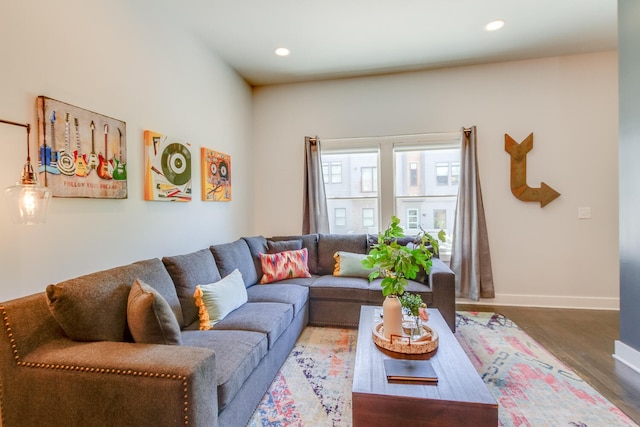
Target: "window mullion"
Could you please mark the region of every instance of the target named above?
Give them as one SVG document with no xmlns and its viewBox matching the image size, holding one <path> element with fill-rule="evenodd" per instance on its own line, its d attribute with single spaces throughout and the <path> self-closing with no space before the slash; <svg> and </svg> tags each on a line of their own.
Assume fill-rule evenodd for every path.
<svg viewBox="0 0 640 427">
<path fill-rule="evenodd" d="M 379 156 L 380 166 L 378 169 L 379 183 L 378 187 L 380 191 L 380 216 L 379 229 L 384 230 L 391 222 L 392 215 L 395 215 L 394 178 L 395 172 L 393 150 L 394 152 L 393 144 L 380 144 L 380 158 Z"/>
</svg>

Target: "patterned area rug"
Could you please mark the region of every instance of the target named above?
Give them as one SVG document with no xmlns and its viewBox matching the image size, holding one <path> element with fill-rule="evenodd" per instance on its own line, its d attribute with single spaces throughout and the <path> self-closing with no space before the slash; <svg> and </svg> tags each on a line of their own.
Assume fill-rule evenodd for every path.
<svg viewBox="0 0 640 427">
<path fill-rule="evenodd" d="M 344 426 L 351 426 L 351 389 L 357 337 L 357 329 L 341 329 L 325 327 L 306 327 L 294 347 L 248 425 L 254 427 L 258 426 L 269 427 L 282 427 L 295 426 L 299 427 Z"/>
<path fill-rule="evenodd" d="M 573 427 L 602 426 L 637 426 L 634 422 L 561 362 L 503 315 L 491 313 L 458 312 L 456 337 L 499 405 L 499 421 L 501 426 L 569 426 Z"/>
<path fill-rule="evenodd" d="M 499 404 L 499 426 L 567 426 L 574 427 L 633 426 L 637 425 L 560 361 L 543 348 L 506 317 L 493 313 L 458 312 L 456 337 Z M 257 409 L 248 425 L 252 427 L 262 426 L 290 427 L 318 427 L 323 426 L 346 427 L 351 425 L 351 385 L 356 344 L 357 330 L 307 327 L 303 333 Z"/>
</svg>

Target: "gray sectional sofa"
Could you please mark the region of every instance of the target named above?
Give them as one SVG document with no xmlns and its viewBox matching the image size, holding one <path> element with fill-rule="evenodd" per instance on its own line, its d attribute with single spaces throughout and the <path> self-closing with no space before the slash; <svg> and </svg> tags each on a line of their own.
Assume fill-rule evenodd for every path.
<svg viewBox="0 0 640 427">
<path fill-rule="evenodd" d="M 333 277 L 336 251 L 366 254 L 372 243 L 370 235 L 314 235 L 243 238 L 231 243 L 216 245 L 188 254 L 146 260 L 75 278 L 47 287 L 46 291 L 0 304 L 4 330 L 0 335 L 0 398 L 3 426 L 242 426 L 246 424 L 306 325 L 357 327 L 360 305 L 380 305 L 383 300 L 378 280 L 370 283 L 365 277 Z M 199 330 L 199 315 L 193 296 L 197 285 L 216 283 L 236 269 L 241 271 L 248 301 L 231 312 L 210 330 Z M 429 306 L 438 308 L 453 331 L 455 315 L 454 277 L 450 269 L 435 257 L 431 274 L 421 282 L 411 282 L 408 291 L 420 293 Z M 292 244 L 306 249 L 310 276 L 261 285 L 262 267 L 259 254 L 273 252 Z M 134 283 L 145 284 L 143 299 L 132 298 Z"/>
</svg>

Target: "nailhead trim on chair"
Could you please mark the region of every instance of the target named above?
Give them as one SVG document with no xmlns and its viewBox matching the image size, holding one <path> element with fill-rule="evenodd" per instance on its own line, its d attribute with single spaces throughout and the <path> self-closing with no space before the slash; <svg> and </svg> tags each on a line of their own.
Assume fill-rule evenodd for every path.
<svg viewBox="0 0 640 427">
<path fill-rule="evenodd" d="M 139 376 L 151 378 L 156 378 L 176 380 L 182 381 L 184 394 L 183 411 L 184 426 L 189 425 L 189 405 L 188 382 L 187 377 L 181 375 L 152 372 L 103 368 L 88 367 L 69 365 L 51 364 L 28 362 L 20 361 L 20 357 L 9 321 L 5 306 L 0 306 L 0 311 L 2 315 L 5 331 L 7 334 L 17 366 L 32 368 L 51 369 L 58 370 L 75 371 L 91 373 Z M 0 411 L 2 411 L 3 403 L 3 392 L 0 396 Z"/>
</svg>

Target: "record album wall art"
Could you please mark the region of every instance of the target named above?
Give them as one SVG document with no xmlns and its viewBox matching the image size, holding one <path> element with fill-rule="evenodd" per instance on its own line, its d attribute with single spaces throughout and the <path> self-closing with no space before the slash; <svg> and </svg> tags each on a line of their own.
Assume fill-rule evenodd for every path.
<svg viewBox="0 0 640 427">
<path fill-rule="evenodd" d="M 165 135 L 147 130 L 144 134 L 145 152 L 145 200 L 154 201 L 190 201 L 192 197 L 191 151 L 189 143 L 181 142 Z"/>
<path fill-rule="evenodd" d="M 125 122 L 40 95 L 37 99 L 38 129 L 38 173 L 41 180 L 51 190 L 54 197 L 78 197 L 123 199 L 127 198 L 126 129 Z"/>
<path fill-rule="evenodd" d="M 201 177 L 202 201 L 231 201 L 231 166 L 230 155 L 202 147 L 201 150 Z"/>
</svg>

